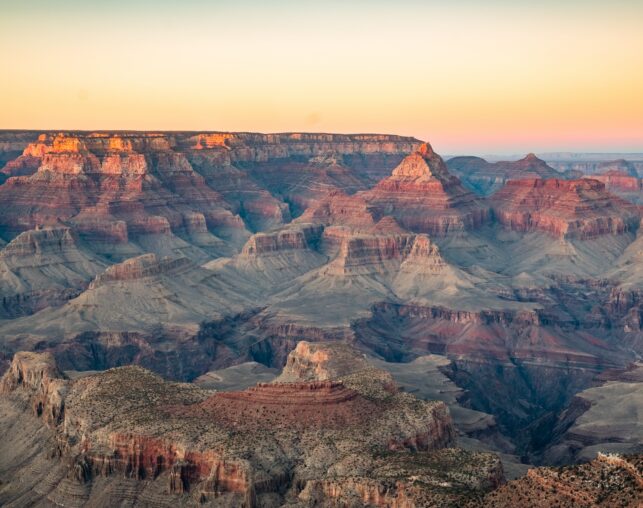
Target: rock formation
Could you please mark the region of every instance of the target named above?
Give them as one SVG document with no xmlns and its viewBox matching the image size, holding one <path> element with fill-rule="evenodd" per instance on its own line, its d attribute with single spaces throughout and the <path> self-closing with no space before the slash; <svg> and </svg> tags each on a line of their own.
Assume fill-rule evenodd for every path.
<svg viewBox="0 0 643 508">
<path fill-rule="evenodd" d="M 637 175 L 641 175 L 643 170 L 643 162 L 641 154 L 629 153 L 618 154 L 610 153 L 605 154 L 599 153 L 554 153 L 544 156 L 550 166 L 561 172 L 579 172 L 583 175 L 593 175 L 598 174 L 615 169 L 620 171 L 624 170 L 629 173 L 633 169 Z"/>
<path fill-rule="evenodd" d="M 3 410 L 0 425 L 14 434 L 16 418 L 21 418 L 30 426 L 21 431 L 35 451 L 22 461 L 11 461 L 20 448 L 3 439 L 0 463 L 3 479 L 11 479 L 0 492 L 0 503 L 51 502 L 72 496 L 78 504 L 100 504 L 109 495 L 112 503 L 139 497 L 134 504 L 221 503 L 262 507 L 286 503 L 296 506 L 336 505 L 361 501 L 378 505 L 424 506 L 427 502 L 454 505 L 472 495 L 479 495 L 503 483 L 502 467 L 493 455 L 446 448 L 453 440 L 453 430 L 448 411 L 442 402 L 425 402 L 398 391 L 389 375 L 359 362 L 352 371 L 344 364 L 339 369 L 344 375 L 334 379 L 260 384 L 245 391 L 213 393 L 185 384 L 168 383 L 138 367 L 125 367 L 68 381 L 57 369 L 50 355 L 20 352 L 2 379 L 0 400 Z M 336 349 L 329 345 L 323 353 L 331 358 Z M 306 347 L 301 346 L 297 355 L 307 355 Z M 50 445 L 38 440 L 47 435 Z M 344 347 L 339 355 L 351 354 Z M 26 467 L 33 473 L 23 477 Z M 13 481 L 22 476 L 25 482 Z"/>
<path fill-rule="evenodd" d="M 202 177 L 195 172 L 182 154 L 172 151 L 165 136 L 149 134 L 131 136 L 106 134 L 73 135 L 61 133 L 53 135 L 45 135 L 25 149 L 25 156 L 35 158 L 39 163 L 37 171 L 31 175 L 11 178 L 0 187 L 0 200 L 2 204 L 2 218 L 0 226 L 8 236 L 41 225 L 65 221 L 90 240 L 118 241 L 122 243 L 142 235 L 192 234 L 195 213 L 199 213 L 210 230 L 224 237 L 232 239 L 244 236 L 244 225 L 240 218 L 232 213 L 220 195 L 206 185 Z"/>
<path fill-rule="evenodd" d="M 320 366 L 305 355 L 287 366 L 299 387 L 254 387 L 237 381 L 249 372 L 239 364 L 259 362 L 268 382 L 299 341 L 349 343 L 388 364 L 399 362 L 415 373 L 414 359 L 440 354 L 440 373 L 461 389 L 456 401 L 444 400 L 457 411 L 458 438 L 470 448 L 499 450 L 514 474 L 524 469 L 513 454 L 531 462 L 575 460 L 596 444 L 620 451 L 612 435 L 584 432 L 597 424 L 583 420 L 597 414 L 586 408 L 583 394 L 594 396 L 603 371 L 623 368 L 643 353 L 643 260 L 638 208 L 615 197 L 596 179 L 539 179 L 550 170 L 533 156 L 508 166 L 489 165 L 499 178 L 536 177 L 509 183 L 487 201 L 468 192 L 430 147 L 411 138 L 371 135 L 207 133 L 201 132 L 48 132 L 43 134 L 2 132 L 0 144 L 6 181 L 0 179 L 0 284 L 3 305 L 0 315 L 0 371 L 7 370 L 16 351 L 48 352 L 80 387 L 84 373 L 135 364 L 173 380 L 215 383 L 206 373 L 227 370 L 219 386 L 235 383 L 242 394 L 195 400 L 191 410 L 171 417 L 199 420 L 198 412 L 223 415 L 221 425 L 240 425 L 226 407 L 273 418 L 267 399 L 312 403 L 323 425 L 344 421 L 362 425 L 354 414 L 372 409 L 371 400 L 343 378 L 338 386 L 334 366 Z M 419 493 L 391 476 L 384 493 L 371 481 L 324 479 L 301 490 L 309 503 L 326 495 L 388 503 Z M 312 402 L 322 400 L 356 410 L 329 412 Z M 172 479 L 177 489 L 191 473 L 179 469 Z M 142 442 L 119 436 L 121 451 Z M 82 496 L 87 487 L 65 482 L 65 488 Z M 273 414 L 296 426 L 302 424 L 276 408 Z M 82 477 L 95 468 L 82 462 L 76 471 Z M 108 470 L 113 464 L 100 453 L 96 461 Z M 386 476 L 387 457 L 374 475 Z M 330 378 L 314 379 L 317 368 Z"/>
<path fill-rule="evenodd" d="M 643 184 L 636 170 L 629 164 L 622 160 L 623 164 L 611 164 L 597 173 L 586 177 L 602 182 L 608 191 L 626 200 L 639 205 L 643 202 Z"/>
<path fill-rule="evenodd" d="M 521 232 L 540 230 L 559 237 L 589 238 L 609 234 L 615 235 L 634 230 L 638 226 L 639 212 L 635 207 L 619 198 L 608 193 L 602 183 L 592 180 L 527 179 L 508 182 L 506 186 L 495 194 L 491 200 L 495 217 L 501 224 L 510 229 Z"/>
<path fill-rule="evenodd" d="M 480 157 L 454 157 L 446 162 L 449 171 L 458 177 L 467 188 L 483 196 L 490 195 L 505 185 L 508 180 L 562 178 L 561 174 L 531 152 L 522 159 L 517 161 L 502 161 L 490 163 Z"/>
<path fill-rule="evenodd" d="M 404 159 L 393 171 L 392 175 L 378 183 L 373 189 L 359 194 L 368 204 L 376 218 L 386 215 L 394 217 L 402 226 L 414 232 L 426 233 L 440 237 L 455 232 L 472 229 L 480 226 L 487 218 L 487 210 L 472 194 L 464 189 L 457 178 L 449 174 L 443 161 L 428 144 L 424 144 L 418 150 Z"/>
<path fill-rule="evenodd" d="M 104 268 L 105 264 L 89 253 L 79 250 L 70 228 L 59 227 L 26 231 L 15 238 L 0 252 L 0 293 L 2 297 L 2 306 L 0 310 L 0 316 L 9 318 L 31 313 L 52 306 L 57 306 L 78 295 L 88 284 L 91 279 Z"/>
<path fill-rule="evenodd" d="M 641 405 L 643 396 L 643 364 L 637 363 L 626 370 L 608 371 L 600 375 L 601 385 L 587 389 L 577 394 L 570 405 L 560 416 L 554 430 L 556 438 L 553 444 L 545 451 L 544 458 L 547 463 L 556 464 L 583 461 L 594 459 L 599 452 L 624 454 L 643 453 L 643 430 L 640 424 L 640 418 L 638 409 Z"/>
</svg>

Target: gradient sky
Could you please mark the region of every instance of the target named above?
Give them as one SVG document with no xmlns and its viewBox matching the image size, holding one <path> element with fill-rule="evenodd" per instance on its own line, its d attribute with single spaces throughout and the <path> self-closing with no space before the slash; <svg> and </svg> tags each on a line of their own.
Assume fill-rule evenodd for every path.
<svg viewBox="0 0 643 508">
<path fill-rule="evenodd" d="M 372 0 L 237 0 L 231 1 L 169 0 L 0 0 L 0 128 L 61 129 L 94 129 L 378 132 L 412 135 L 430 141 L 440 153 L 515 153 L 558 150 L 597 151 L 643 151 L 643 1 L 542 0 L 538 2 L 517 0 L 388 1 Z"/>
</svg>

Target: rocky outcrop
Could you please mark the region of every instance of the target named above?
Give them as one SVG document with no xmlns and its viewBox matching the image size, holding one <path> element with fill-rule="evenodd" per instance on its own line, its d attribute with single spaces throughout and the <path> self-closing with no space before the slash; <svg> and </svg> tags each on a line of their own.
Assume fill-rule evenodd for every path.
<svg viewBox="0 0 643 508">
<path fill-rule="evenodd" d="M 362 234 L 349 232 L 344 229 L 327 228 L 324 233 L 324 239 L 329 239 L 334 243 L 341 239 L 336 257 L 324 269 L 324 273 L 330 275 L 350 275 L 378 273 L 384 273 L 391 270 L 395 270 L 405 258 L 409 251 L 413 242 L 414 236 L 409 234 Z"/>
<path fill-rule="evenodd" d="M 64 401 L 67 391 L 67 384 L 64 379 L 64 375 L 59 371 L 52 355 L 45 353 L 18 352 L 14 357 L 9 370 L 5 373 L 0 381 L 0 395 L 6 396 L 17 390 L 26 393 L 32 413 L 46 421 L 48 425 L 53 426 L 60 424 L 63 420 L 65 407 Z"/>
<path fill-rule="evenodd" d="M 639 363 L 624 371 L 608 371 L 601 374 L 602 385 L 586 389 L 577 394 L 571 404 L 559 417 L 554 430 L 555 441 L 544 453 L 546 463 L 551 464 L 570 463 L 594 459 L 597 452 L 634 453 L 643 453 L 643 434 L 636 409 L 640 405 L 643 398 L 643 365 Z"/>
<path fill-rule="evenodd" d="M 549 165 L 562 172 L 578 172 L 582 175 L 595 175 L 611 171 L 612 170 L 623 171 L 634 176 L 641 175 L 643 170 L 643 161 L 640 154 L 612 154 L 590 153 L 563 153 L 559 154 L 553 153 L 546 156 Z"/>
<path fill-rule="evenodd" d="M 639 218 L 639 211 L 634 206 L 607 192 L 603 184 L 595 180 L 584 179 L 567 181 L 555 179 L 542 180 L 538 179 L 511 181 L 493 196 L 492 205 L 495 217 L 504 226 L 515 231 L 526 232 L 540 230 L 559 237 L 574 237 L 583 239 L 612 234 L 620 234 L 637 229 Z"/>
<path fill-rule="evenodd" d="M 324 381 L 338 378 L 353 372 L 370 368 L 371 366 L 364 356 L 358 355 L 352 347 L 342 342 L 332 343 L 313 343 L 305 341 L 300 341 L 292 352 L 288 355 L 288 359 L 278 380 L 282 382 L 295 381 Z"/>
<path fill-rule="evenodd" d="M 271 233 L 258 233 L 252 236 L 244 246 L 241 252 L 241 256 L 261 256 L 285 251 L 307 249 L 318 243 L 323 228 L 316 225 L 303 225 L 302 227 L 290 228 Z"/>
<path fill-rule="evenodd" d="M 632 166 L 626 163 L 622 168 L 620 164 L 615 167 L 587 177 L 603 183 L 608 191 L 630 202 L 640 205 L 643 201 L 643 184 L 636 171 Z"/>
<path fill-rule="evenodd" d="M 355 231 L 371 231 L 375 226 L 376 222 L 366 200 L 359 196 L 353 195 L 348 195 L 341 191 L 333 191 L 328 194 L 316 204 L 307 209 L 296 221 L 303 223 L 316 223 L 328 226 L 343 226 Z"/>
<path fill-rule="evenodd" d="M 547 507 L 551 506 L 572 507 L 620 506 L 629 507 L 639 506 L 643 501 L 643 456 L 639 455 L 625 456 L 600 454 L 598 458 L 589 463 L 561 468 L 543 468 L 531 469 L 525 477 L 508 483 L 484 498 L 481 506 L 490 507 L 510 507 L 527 504 L 536 507 Z"/>
<path fill-rule="evenodd" d="M 152 254 L 146 254 L 138 257 L 129 259 L 121 263 L 113 265 L 108 268 L 94 279 L 88 289 L 95 289 L 109 282 L 122 281 L 130 281 L 147 277 L 152 277 L 164 274 L 172 274 L 177 275 L 182 270 L 188 270 L 194 266 L 187 258 L 180 258 L 172 259 L 168 258 L 158 259 L 156 255 Z"/>
<path fill-rule="evenodd" d="M 86 288 L 90 280 L 104 268 L 104 263 L 78 248 L 72 231 L 67 226 L 26 231 L 15 238 L 0 251 L 0 292 L 2 297 L 0 309 L 0 317 L 14 317 L 31 313 L 49 306 L 57 306 L 78 295 L 80 291 Z"/>
</svg>

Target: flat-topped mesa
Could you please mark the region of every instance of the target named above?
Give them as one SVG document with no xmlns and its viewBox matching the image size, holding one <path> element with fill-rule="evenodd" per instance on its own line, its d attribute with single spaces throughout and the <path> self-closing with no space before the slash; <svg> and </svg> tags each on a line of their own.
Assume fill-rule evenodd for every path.
<svg viewBox="0 0 643 508">
<path fill-rule="evenodd" d="M 52 490 L 60 484 L 82 488 L 88 505 L 94 503 L 108 488 L 114 499 L 121 499 L 116 491 L 124 478 L 128 478 L 128 495 L 144 491 L 150 500 L 163 498 L 176 505 L 212 502 L 229 506 L 277 506 L 289 499 L 305 503 L 301 506 L 347 504 L 353 497 L 352 491 L 315 494 L 315 503 L 308 502 L 312 487 L 326 481 L 343 482 L 350 479 L 354 488 L 385 492 L 392 504 L 407 499 L 414 501 L 408 506 L 423 505 L 427 495 L 444 501 L 454 499 L 454 493 L 435 486 L 437 479 L 460 482 L 467 494 L 479 490 L 478 495 L 492 487 L 485 483 L 489 471 L 475 472 L 485 461 L 493 461 L 497 470 L 499 461 L 489 454 L 477 454 L 476 467 L 467 472 L 467 481 L 462 483 L 452 463 L 473 460 L 472 454 L 450 447 L 456 434 L 445 403 L 421 401 L 407 393 L 377 388 L 387 373 L 363 364 L 359 354 L 343 345 L 308 346 L 330 370 L 327 375 L 344 374 L 340 379 L 299 380 L 289 383 L 261 384 L 242 392 L 210 392 L 187 383 L 171 383 L 138 367 L 122 367 L 69 380 L 60 378 L 51 357 L 30 353 L 30 369 L 21 368 L 20 353 L 1 383 L 8 403 L 22 419 L 29 400 L 35 402 L 34 414 L 47 415 L 53 405 L 41 397 L 41 387 L 60 383 L 60 417 L 44 420 L 58 453 L 47 459 L 61 474 L 50 480 Z M 7 478 L 22 478 L 40 462 L 18 463 Z M 2 415 L 4 425 L 17 436 L 16 426 L 11 413 Z M 436 464 L 431 468 L 417 467 L 419 455 Z M 29 445 L 42 445 L 40 428 Z M 428 481 L 418 482 L 416 473 L 421 473 Z M 438 471 L 445 464 L 453 473 Z M 395 478 L 396 489 L 391 490 L 390 478 Z M 401 494 L 412 487 L 413 493 Z M 305 345 L 298 350 L 304 355 Z"/>
<path fill-rule="evenodd" d="M 223 392 L 218 396 L 228 399 L 238 399 L 257 404 L 294 406 L 301 405 L 318 405 L 339 404 L 353 399 L 358 395 L 356 391 L 346 388 L 342 382 L 338 381 L 327 380 L 321 381 L 282 383 L 278 382 L 270 383 L 260 383 L 244 391 L 238 392 Z"/>
<path fill-rule="evenodd" d="M 524 179 L 526 180 L 509 181 L 506 186 L 495 194 L 492 199 L 492 205 L 495 217 L 504 226 L 515 231 L 524 232 L 540 230 L 561 237 L 573 237 L 585 239 L 607 234 L 619 234 L 634 230 L 639 226 L 640 214 L 635 206 L 607 192 L 603 183 L 589 179 L 570 180 L 550 179 Z"/>
<path fill-rule="evenodd" d="M 76 249 L 75 242 L 70 228 L 66 227 L 47 227 L 45 228 L 26 231 L 20 234 L 9 243 L 0 253 L 0 258 L 32 256 L 40 256 L 52 253 L 58 254 L 68 252 Z"/>
<path fill-rule="evenodd" d="M 357 392 L 344 386 L 341 382 L 331 381 L 261 384 L 240 392 L 219 392 L 191 410 L 204 411 L 224 427 L 249 430 L 274 429 L 339 429 L 365 425 L 377 409 L 377 404 L 363 397 Z"/>
<path fill-rule="evenodd" d="M 267 233 L 257 233 L 251 236 L 242 249 L 241 255 L 249 257 L 265 255 L 293 250 L 300 250 L 309 249 L 311 245 L 317 242 L 322 231 L 323 227 L 319 225 L 307 225 L 303 224 L 296 227 L 290 227 L 286 229 Z"/>
<path fill-rule="evenodd" d="M 356 195 L 368 202 L 369 210 L 376 218 L 388 215 L 394 217 L 401 226 L 416 233 L 427 233 L 438 236 L 445 236 L 450 233 L 479 227 L 486 219 L 488 214 L 487 208 L 476 200 L 474 195 L 463 188 L 458 178 L 449 174 L 443 161 L 428 144 L 422 144 L 418 150 L 405 158 L 393 171 L 391 176 L 381 181 L 371 190 L 360 192 Z"/>
<path fill-rule="evenodd" d="M 184 270 L 194 266 L 192 262 L 186 258 L 172 258 L 166 257 L 159 259 L 155 254 L 149 253 L 137 257 L 128 259 L 118 264 L 113 265 L 109 267 L 101 274 L 96 277 L 89 286 L 90 290 L 111 282 L 127 281 L 168 274 L 177 274 Z"/>
<path fill-rule="evenodd" d="M 324 273 L 328 275 L 361 275 L 379 273 L 383 274 L 393 270 L 400 265 L 407 255 L 413 242 L 414 235 L 408 233 L 404 234 L 372 234 L 347 232 L 346 236 L 343 236 L 337 255 L 324 269 Z M 336 241 L 335 228 L 331 227 L 326 229 L 324 234 Z"/>
</svg>

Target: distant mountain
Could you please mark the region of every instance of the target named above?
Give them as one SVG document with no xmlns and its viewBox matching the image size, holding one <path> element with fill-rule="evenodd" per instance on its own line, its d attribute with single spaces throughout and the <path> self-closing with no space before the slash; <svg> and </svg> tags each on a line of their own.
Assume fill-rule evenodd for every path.
<svg viewBox="0 0 643 508">
<path fill-rule="evenodd" d="M 546 162 L 538 158 L 535 154 L 532 153 L 517 161 L 506 161 L 490 162 L 478 157 L 455 157 L 447 161 L 447 166 L 450 171 L 461 179 L 464 185 L 474 192 L 484 196 L 492 194 L 503 186 L 510 180 L 537 178 L 561 178 L 562 176 L 559 172 L 548 166 Z"/>
</svg>

